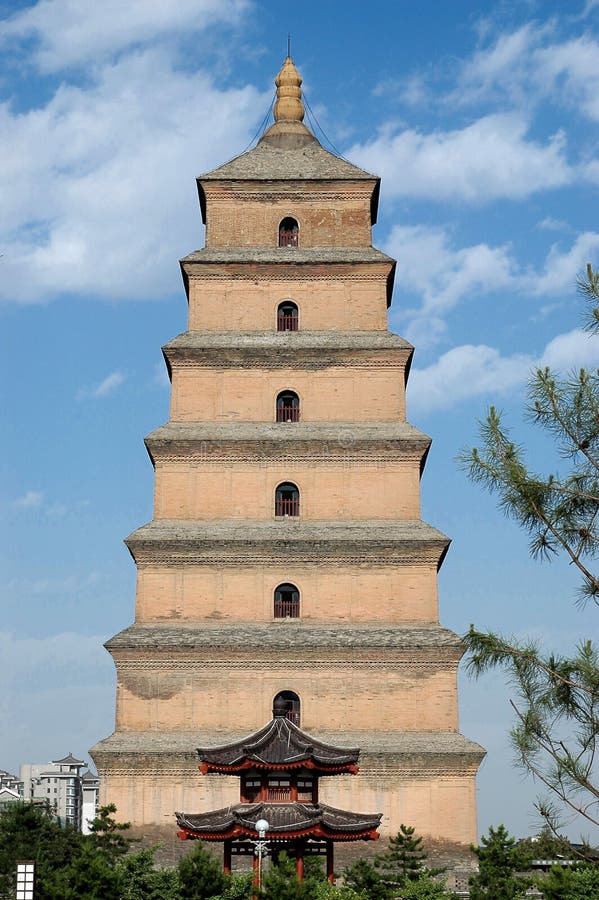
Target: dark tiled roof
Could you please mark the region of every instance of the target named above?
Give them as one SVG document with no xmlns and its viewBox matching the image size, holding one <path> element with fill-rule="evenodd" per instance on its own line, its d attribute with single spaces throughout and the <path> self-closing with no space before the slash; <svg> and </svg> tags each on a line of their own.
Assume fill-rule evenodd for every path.
<svg viewBox="0 0 599 900">
<path fill-rule="evenodd" d="M 324 149 L 312 134 L 310 140 L 306 140 L 303 146 L 282 149 L 271 144 L 267 136 L 252 149 L 198 178 L 198 182 L 241 180 L 246 181 L 279 180 L 319 180 L 378 181 L 377 177 Z"/>
<path fill-rule="evenodd" d="M 266 819 L 270 826 L 266 837 L 312 832 L 315 836 L 343 836 L 347 839 L 364 839 L 372 836 L 372 832 L 379 827 L 382 815 L 357 813 L 336 809 L 323 804 L 296 803 L 274 803 L 238 804 L 219 810 L 197 814 L 176 813 L 177 822 L 181 828 L 192 833 L 185 836 L 217 840 L 232 832 L 240 836 L 246 834 L 250 836 L 257 835 L 256 822 L 261 819 Z"/>
<path fill-rule="evenodd" d="M 244 761 L 251 761 L 265 765 L 290 765 L 295 766 L 310 761 L 318 768 L 355 769 L 359 755 L 359 749 L 342 749 L 315 739 L 284 717 L 277 716 L 261 729 L 253 734 L 239 741 L 215 748 L 198 748 L 197 752 L 201 761 L 207 765 L 206 771 L 213 767 L 238 769 Z"/>
<path fill-rule="evenodd" d="M 76 758 L 70 752 L 67 756 L 62 759 L 52 760 L 53 764 L 76 765 L 84 765 L 84 761 Z"/>
</svg>

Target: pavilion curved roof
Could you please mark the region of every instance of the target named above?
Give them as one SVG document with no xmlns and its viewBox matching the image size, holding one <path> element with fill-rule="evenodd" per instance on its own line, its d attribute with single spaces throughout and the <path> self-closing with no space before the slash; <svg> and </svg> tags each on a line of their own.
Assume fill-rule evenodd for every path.
<svg viewBox="0 0 599 900">
<path fill-rule="evenodd" d="M 241 803 L 211 812 L 195 814 L 176 813 L 177 822 L 180 828 L 179 836 L 182 840 L 193 839 L 217 841 L 258 837 L 256 822 L 263 818 L 270 824 L 265 839 L 308 837 L 350 841 L 379 839 L 377 831 L 383 814 L 354 813 L 321 804 L 260 802 L 251 804 Z"/>
<path fill-rule="evenodd" d="M 321 774 L 358 773 L 359 749 L 338 748 L 312 737 L 283 716 L 275 716 L 267 725 L 253 734 L 238 741 L 215 748 L 198 748 L 202 773 L 219 772 L 231 773 L 251 768 L 286 769 L 303 767 L 316 770 Z"/>
</svg>

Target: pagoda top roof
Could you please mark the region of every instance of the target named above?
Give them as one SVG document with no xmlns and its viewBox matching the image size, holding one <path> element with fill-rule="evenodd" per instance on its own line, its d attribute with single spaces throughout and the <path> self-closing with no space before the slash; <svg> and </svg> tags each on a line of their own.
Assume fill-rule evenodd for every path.
<svg viewBox="0 0 599 900">
<path fill-rule="evenodd" d="M 378 838 L 377 829 L 382 818 L 381 814 L 356 813 L 337 809 L 324 804 L 284 803 L 261 802 L 253 804 L 241 803 L 211 812 L 196 814 L 176 813 L 177 822 L 181 829 L 179 836 L 184 839 L 200 838 L 204 840 L 221 841 L 231 838 L 258 837 L 256 823 L 262 818 L 270 824 L 265 836 L 267 840 L 283 836 L 289 838 L 302 837 L 325 838 L 341 840 L 366 840 Z"/>
<path fill-rule="evenodd" d="M 276 180 L 333 180 L 378 182 L 378 177 L 356 166 L 350 162 L 324 149 L 313 134 L 304 126 L 305 130 L 294 132 L 301 141 L 301 146 L 295 146 L 290 142 L 283 144 L 272 141 L 273 135 L 266 132 L 255 147 L 213 170 L 200 176 L 197 181 L 202 182 L 229 180 L 271 181 Z"/>
<path fill-rule="evenodd" d="M 210 772 L 235 772 L 250 768 L 284 769 L 304 767 L 318 771 L 322 774 L 348 772 L 356 775 L 360 749 L 339 748 L 312 737 L 286 718 L 275 711 L 273 719 L 257 732 L 242 739 L 219 747 L 198 748 L 197 752 L 202 762 L 201 770 L 204 775 Z"/>
<path fill-rule="evenodd" d="M 256 181 L 261 182 L 284 181 L 356 181 L 369 182 L 371 187 L 371 211 L 373 224 L 376 220 L 380 179 L 339 156 L 323 148 L 311 130 L 303 123 L 304 111 L 301 88 L 302 80 L 291 58 L 287 57 L 275 80 L 277 91 L 277 99 L 274 108 L 274 123 L 262 135 L 256 146 L 218 167 L 200 176 L 197 180 L 202 212 L 205 221 L 205 199 L 204 185 L 211 182 L 226 181 Z"/>
</svg>

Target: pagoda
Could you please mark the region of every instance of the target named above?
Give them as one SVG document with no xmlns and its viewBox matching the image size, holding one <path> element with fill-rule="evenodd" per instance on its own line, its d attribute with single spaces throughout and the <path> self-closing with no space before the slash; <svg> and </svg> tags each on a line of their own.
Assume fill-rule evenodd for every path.
<svg viewBox="0 0 599 900">
<path fill-rule="evenodd" d="M 254 855 L 254 868 L 258 867 L 260 851 L 255 852 L 256 837 L 267 840 L 275 861 L 282 848 L 295 860 L 299 881 L 303 876 L 304 855 L 326 854 L 326 870 L 329 881 L 334 882 L 334 843 L 341 841 L 377 840 L 381 815 L 348 812 L 319 803 L 318 784 L 320 777 L 358 773 L 359 749 L 337 748 L 311 737 L 289 720 L 284 699 L 280 697 L 275 703 L 272 722 L 251 736 L 221 747 L 198 749 L 202 775 L 214 773 L 238 776 L 240 780 L 240 802 L 221 809 L 197 814 L 177 813 L 176 818 L 180 827 L 179 836 L 182 840 L 193 839 L 223 843 L 223 868 L 230 873 L 232 855 Z M 267 830 L 261 831 L 261 822 Z"/>
<path fill-rule="evenodd" d="M 288 720 L 325 745 L 361 748 L 360 773 L 351 778 L 325 778 L 318 801 L 335 809 L 382 811 L 381 834 L 395 834 L 403 822 L 425 836 L 467 844 L 476 839 L 475 776 L 484 751 L 458 732 L 457 666 L 464 650 L 461 639 L 438 623 L 437 575 L 450 539 L 420 519 L 420 482 L 431 440 L 406 421 L 405 390 L 414 348 L 386 328 L 396 261 L 372 246 L 371 231 L 378 212 L 379 178 L 324 149 L 305 124 L 300 75 L 289 57 L 276 78 L 275 120 L 252 149 L 198 179 L 200 205 L 206 228 L 206 246 L 180 260 L 189 307 L 189 329 L 162 348 L 172 386 L 169 422 L 147 436 L 146 446 L 155 471 L 154 518 L 125 540 L 137 567 L 136 622 L 106 643 L 117 670 L 116 728 L 92 750 L 101 780 L 101 803 L 115 802 L 119 815 L 147 834 L 169 840 L 175 809 L 220 810 L 239 802 L 239 778 L 227 768 L 198 779 L 193 747 L 234 746 L 269 720 L 274 703 L 283 703 Z"/>
</svg>

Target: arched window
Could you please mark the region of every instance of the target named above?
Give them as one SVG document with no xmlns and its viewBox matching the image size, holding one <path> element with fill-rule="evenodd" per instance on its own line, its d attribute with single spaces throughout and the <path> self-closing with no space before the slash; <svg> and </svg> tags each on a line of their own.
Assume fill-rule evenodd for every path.
<svg viewBox="0 0 599 900">
<path fill-rule="evenodd" d="M 300 612 L 300 596 L 299 591 L 295 585 L 288 583 L 280 584 L 275 590 L 274 595 L 274 618 L 299 618 Z"/>
<path fill-rule="evenodd" d="M 297 247 L 298 245 L 299 226 L 297 220 L 291 217 L 286 217 L 280 222 L 279 229 L 279 247 Z"/>
<path fill-rule="evenodd" d="M 299 516 L 300 502 L 300 498 L 299 491 L 296 485 L 292 483 L 282 483 L 276 488 L 275 497 L 275 516 L 292 516 L 294 517 Z"/>
<path fill-rule="evenodd" d="M 279 304 L 277 312 L 277 331 L 298 331 L 298 307 L 293 301 L 285 301 Z"/>
<path fill-rule="evenodd" d="M 299 696 L 294 691 L 281 691 L 275 697 L 273 703 L 273 711 L 275 715 L 280 715 L 284 716 L 299 727 L 300 723 L 301 705 Z"/>
<path fill-rule="evenodd" d="M 276 407 L 276 422 L 298 422 L 300 418 L 300 403 L 298 395 L 292 391 L 283 391 L 277 396 Z"/>
</svg>

